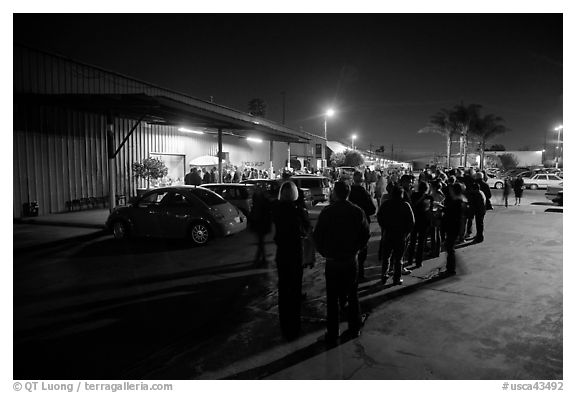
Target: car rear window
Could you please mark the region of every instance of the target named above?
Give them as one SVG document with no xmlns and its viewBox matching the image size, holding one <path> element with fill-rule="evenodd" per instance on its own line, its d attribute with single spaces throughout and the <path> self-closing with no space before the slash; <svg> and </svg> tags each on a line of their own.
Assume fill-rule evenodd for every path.
<svg viewBox="0 0 576 393">
<path fill-rule="evenodd" d="M 199 188 L 191 189 L 191 193 L 198 198 L 208 206 L 213 206 L 227 203 L 226 200 L 214 192 L 204 189 Z"/>
<path fill-rule="evenodd" d="M 322 184 L 321 179 L 298 179 L 301 188 L 322 188 Z"/>
</svg>

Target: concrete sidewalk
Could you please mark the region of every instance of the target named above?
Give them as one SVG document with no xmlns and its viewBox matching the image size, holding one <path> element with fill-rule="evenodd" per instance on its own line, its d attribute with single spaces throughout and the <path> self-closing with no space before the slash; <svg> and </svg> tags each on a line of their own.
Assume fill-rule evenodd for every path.
<svg viewBox="0 0 576 393">
<path fill-rule="evenodd" d="M 13 246 L 16 253 L 36 250 L 48 247 L 62 245 L 71 242 L 80 242 L 90 240 L 106 234 L 105 227 L 105 222 L 109 213 L 109 209 L 95 209 L 80 211 L 52 214 L 35 217 L 25 217 L 14 220 L 13 229 Z"/>
</svg>

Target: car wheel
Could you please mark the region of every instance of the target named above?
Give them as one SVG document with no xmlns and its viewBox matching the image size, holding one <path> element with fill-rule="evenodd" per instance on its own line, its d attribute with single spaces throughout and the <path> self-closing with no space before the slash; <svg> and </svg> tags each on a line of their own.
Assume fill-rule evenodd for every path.
<svg viewBox="0 0 576 393">
<path fill-rule="evenodd" d="M 114 238 L 118 240 L 124 240 L 128 238 L 129 236 L 129 228 L 126 222 L 122 221 L 123 220 L 118 220 L 113 223 L 112 231 L 113 233 Z"/>
<path fill-rule="evenodd" d="M 501 182 L 496 182 L 494 186 L 497 189 L 502 189 L 503 187 L 503 183 Z"/>
<path fill-rule="evenodd" d="M 530 189 L 534 190 L 538 189 L 538 185 L 536 184 L 531 184 L 530 187 Z"/>
<path fill-rule="evenodd" d="M 204 245 L 209 241 L 210 237 L 210 233 L 209 229 L 207 225 L 203 223 L 195 223 L 191 225 L 190 233 L 190 237 L 195 245 Z"/>
</svg>

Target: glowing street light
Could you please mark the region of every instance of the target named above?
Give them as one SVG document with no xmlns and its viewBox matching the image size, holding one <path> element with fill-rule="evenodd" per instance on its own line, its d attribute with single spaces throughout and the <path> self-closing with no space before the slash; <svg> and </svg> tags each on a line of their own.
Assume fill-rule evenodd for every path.
<svg viewBox="0 0 576 393">
<path fill-rule="evenodd" d="M 325 122 L 324 123 L 324 130 L 325 132 L 324 137 L 327 141 L 327 121 L 328 117 L 330 117 L 334 116 L 335 112 L 334 109 L 330 108 L 326 111 L 324 118 Z"/>
<path fill-rule="evenodd" d="M 354 144 L 356 137 L 357 137 L 356 134 L 354 134 L 351 136 L 352 142 L 352 147 L 353 151 L 355 149 Z"/>
</svg>

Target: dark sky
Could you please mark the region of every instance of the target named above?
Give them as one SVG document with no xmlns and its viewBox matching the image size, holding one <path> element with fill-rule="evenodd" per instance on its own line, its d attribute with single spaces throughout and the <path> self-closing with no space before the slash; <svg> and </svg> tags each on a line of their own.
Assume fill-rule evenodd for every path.
<svg viewBox="0 0 576 393">
<path fill-rule="evenodd" d="M 503 117 L 511 131 L 492 142 L 504 144 L 508 150 L 526 147 L 541 149 L 547 132 L 550 141 L 556 134 L 551 130 L 562 121 L 562 14 L 474 15 L 444 14 L 392 14 L 286 15 L 221 14 L 69 15 L 14 15 L 14 41 L 58 53 L 203 99 L 213 95 L 216 103 L 247 111 L 247 102 L 254 97 L 264 98 L 268 107 L 267 117 L 280 123 L 282 116 L 282 91 L 286 92 L 286 125 L 319 134 L 323 133 L 323 111 L 332 105 L 338 114 L 328 122 L 329 139 L 347 140 L 354 131 L 358 136 L 357 143 L 366 148 L 372 143 L 416 156 L 445 150 L 444 142 L 440 136 L 416 134 L 435 112 L 461 102 L 482 104 L 485 111 Z"/>
</svg>

